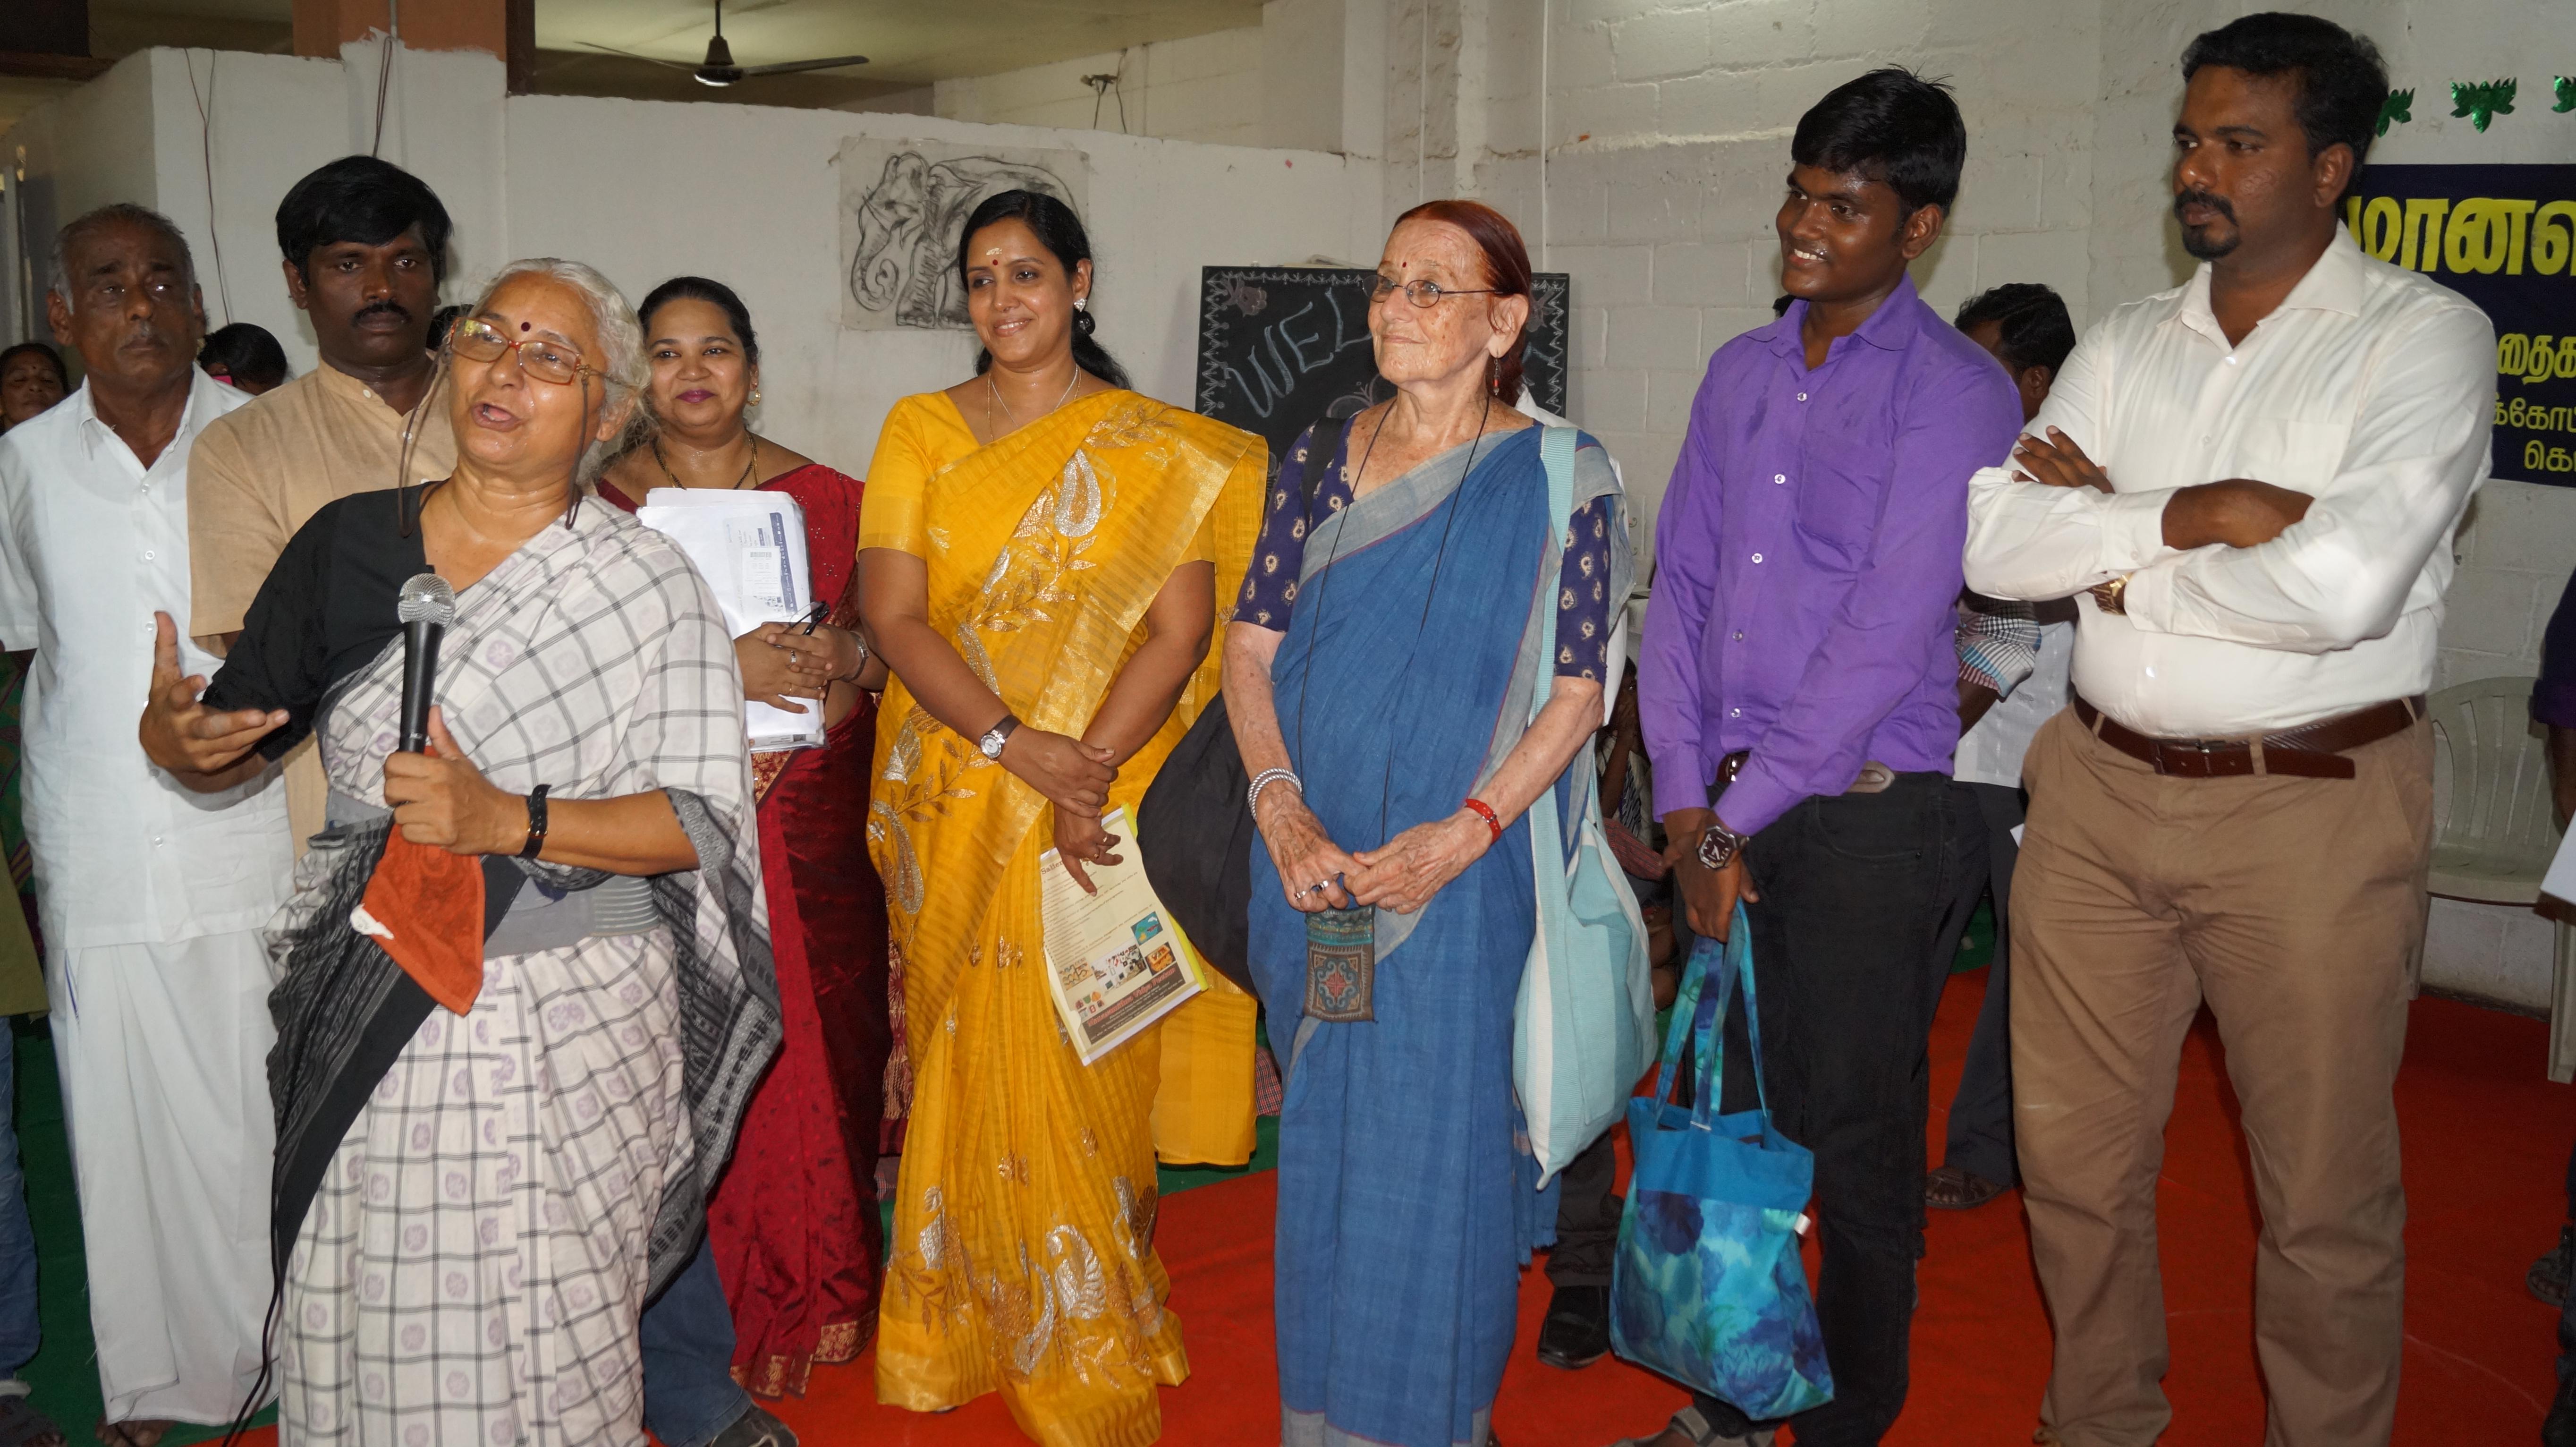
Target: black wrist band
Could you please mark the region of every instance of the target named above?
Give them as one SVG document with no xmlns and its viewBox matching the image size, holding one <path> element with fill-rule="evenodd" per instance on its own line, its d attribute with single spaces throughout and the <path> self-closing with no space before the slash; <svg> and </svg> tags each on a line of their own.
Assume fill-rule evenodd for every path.
<svg viewBox="0 0 2576 1447">
<path fill-rule="evenodd" d="M 528 830 L 525 842 L 519 853 L 519 858 L 533 860 L 540 856 L 548 831 L 548 810 L 546 798 L 550 785 L 540 784 L 532 789 L 526 798 L 528 817 Z"/>
</svg>

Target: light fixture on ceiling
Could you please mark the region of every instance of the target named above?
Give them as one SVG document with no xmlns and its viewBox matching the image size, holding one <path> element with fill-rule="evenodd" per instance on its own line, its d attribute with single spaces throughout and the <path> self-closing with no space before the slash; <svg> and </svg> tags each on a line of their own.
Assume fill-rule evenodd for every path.
<svg viewBox="0 0 2576 1447">
<path fill-rule="evenodd" d="M 714 0 L 714 31 L 708 43 L 703 62 L 695 66 L 586 42 L 587 47 L 690 72 L 698 82 L 713 87 L 727 87 L 751 77 L 833 69 L 867 64 L 869 57 L 854 55 L 747 66 L 737 65 L 722 32 L 722 0 Z"/>
</svg>

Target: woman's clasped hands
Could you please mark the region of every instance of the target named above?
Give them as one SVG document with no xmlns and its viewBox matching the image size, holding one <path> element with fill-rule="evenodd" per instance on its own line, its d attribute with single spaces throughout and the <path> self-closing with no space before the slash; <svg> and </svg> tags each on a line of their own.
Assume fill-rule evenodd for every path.
<svg viewBox="0 0 2576 1447">
<path fill-rule="evenodd" d="M 1304 913 L 1372 905 L 1404 914 L 1418 913 L 1445 886 L 1481 857 L 1492 844 L 1492 832 L 1480 818 L 1463 809 L 1449 817 L 1409 827 L 1377 849 L 1350 853 L 1340 848 L 1293 788 L 1275 788 L 1265 791 L 1258 825 L 1291 905 Z"/>
</svg>

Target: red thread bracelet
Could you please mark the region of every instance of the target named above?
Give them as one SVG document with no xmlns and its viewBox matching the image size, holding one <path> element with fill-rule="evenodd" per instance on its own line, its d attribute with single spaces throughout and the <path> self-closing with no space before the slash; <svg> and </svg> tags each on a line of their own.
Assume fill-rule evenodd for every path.
<svg viewBox="0 0 2576 1447">
<path fill-rule="evenodd" d="M 1492 832 L 1492 842 L 1498 842 L 1502 836 L 1504 828 L 1495 811 L 1483 801 L 1472 797 L 1465 799 L 1463 806 L 1477 814 Z"/>
</svg>

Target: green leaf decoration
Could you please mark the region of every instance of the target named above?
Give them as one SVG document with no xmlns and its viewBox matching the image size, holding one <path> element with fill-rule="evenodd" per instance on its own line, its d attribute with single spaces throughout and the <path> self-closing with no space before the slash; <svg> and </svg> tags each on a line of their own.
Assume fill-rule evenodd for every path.
<svg viewBox="0 0 2576 1447">
<path fill-rule="evenodd" d="M 2476 131 L 2485 132 L 2494 116 L 2513 113 L 2518 82 L 2512 78 L 2502 78 L 2494 81 L 2473 83 L 2453 82 L 2450 87 L 2454 105 L 2453 116 L 2470 118 Z"/>
<path fill-rule="evenodd" d="M 2390 90 L 2384 100 L 2377 119 L 2376 134 L 2383 137 L 2387 134 L 2392 124 L 2411 123 L 2411 104 L 2414 97 L 2414 90 Z"/>
<path fill-rule="evenodd" d="M 2552 78 L 2556 102 L 2552 109 L 2554 113 L 2564 113 L 2576 109 L 2576 77 L 2560 76 Z"/>
</svg>

